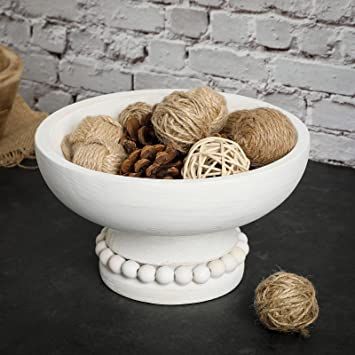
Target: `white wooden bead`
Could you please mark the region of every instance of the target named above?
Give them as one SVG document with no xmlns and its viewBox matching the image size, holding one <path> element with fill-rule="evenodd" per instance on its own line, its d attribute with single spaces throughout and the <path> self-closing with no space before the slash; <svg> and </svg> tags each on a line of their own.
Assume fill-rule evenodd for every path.
<svg viewBox="0 0 355 355">
<path fill-rule="evenodd" d="M 225 273 L 225 266 L 223 262 L 221 260 L 217 259 L 218 260 L 214 260 L 208 263 L 208 266 L 210 270 L 211 276 L 213 278 L 217 278 L 221 276 Z"/>
<path fill-rule="evenodd" d="M 104 240 L 101 241 L 96 245 L 95 250 L 96 255 L 99 256 L 99 255 L 103 250 L 107 248 L 106 244 Z"/>
<path fill-rule="evenodd" d="M 96 243 L 97 245 L 100 241 L 104 240 L 105 236 L 102 232 L 96 237 Z"/>
<path fill-rule="evenodd" d="M 114 273 L 119 274 L 121 271 L 122 264 L 125 262 L 125 259 L 119 255 L 114 255 L 114 256 L 110 258 L 108 262 L 108 266 L 111 270 Z"/>
<path fill-rule="evenodd" d="M 237 263 L 237 265 L 239 265 L 244 262 L 245 258 L 245 253 L 242 249 L 238 247 L 234 247 L 231 252 L 231 254 L 235 259 Z"/>
<path fill-rule="evenodd" d="M 237 233 L 240 233 L 241 231 L 239 227 L 236 227 L 235 229 Z"/>
<path fill-rule="evenodd" d="M 122 272 L 123 275 L 128 278 L 136 278 L 138 269 L 139 269 L 139 264 L 136 262 L 132 260 L 128 260 L 124 262 L 121 268 Z"/>
<path fill-rule="evenodd" d="M 238 234 L 238 237 L 239 241 L 246 243 L 248 242 L 248 238 L 247 238 L 246 234 L 241 232 L 241 233 Z"/>
<path fill-rule="evenodd" d="M 226 272 L 230 272 L 234 270 L 237 266 L 237 262 L 235 258 L 230 254 L 227 254 L 223 256 L 222 255 L 221 259 L 223 262 L 224 263 Z"/>
<path fill-rule="evenodd" d="M 191 269 L 185 266 L 179 266 L 175 271 L 175 280 L 178 284 L 183 285 L 185 285 L 191 282 L 193 277 Z"/>
<path fill-rule="evenodd" d="M 207 282 L 210 277 L 210 270 L 206 265 L 202 264 L 197 266 L 193 269 L 193 278 L 194 282 L 201 284 Z"/>
<path fill-rule="evenodd" d="M 238 241 L 240 242 L 237 242 L 236 246 L 240 248 L 244 251 L 245 255 L 248 255 L 249 251 L 249 245 L 246 243 L 242 242 Z"/>
<path fill-rule="evenodd" d="M 174 279 L 174 270 L 171 268 L 167 266 L 162 266 L 158 268 L 156 272 L 156 281 L 161 284 L 164 285 L 171 283 Z"/>
<path fill-rule="evenodd" d="M 154 281 L 155 279 L 156 268 L 154 266 L 146 264 L 146 265 L 141 266 L 138 271 L 138 279 L 144 283 L 149 283 Z"/>
<path fill-rule="evenodd" d="M 108 248 L 102 250 L 99 256 L 100 262 L 104 265 L 106 266 L 109 259 L 113 256 L 113 252 Z"/>
</svg>

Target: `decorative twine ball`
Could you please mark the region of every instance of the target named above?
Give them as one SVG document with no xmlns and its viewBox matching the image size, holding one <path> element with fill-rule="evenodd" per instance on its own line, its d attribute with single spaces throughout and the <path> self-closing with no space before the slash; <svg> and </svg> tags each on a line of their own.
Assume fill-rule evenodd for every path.
<svg viewBox="0 0 355 355">
<path fill-rule="evenodd" d="M 119 142 L 122 136 L 122 127 L 118 122 L 114 121 L 108 116 L 95 116 L 88 117 L 82 121 L 76 129 L 69 135 L 65 136 L 61 145 L 62 151 L 66 159 L 76 164 L 92 170 L 100 171 L 113 174 L 117 174 L 119 168 L 121 163 L 127 156 L 123 147 Z"/>
<path fill-rule="evenodd" d="M 210 88 L 206 87 L 202 87 L 186 92 L 174 92 L 167 96 L 161 103 L 157 104 L 152 116 L 152 122 L 157 136 L 163 143 L 171 145 L 176 149 L 184 153 L 186 153 L 192 145 L 201 139 L 209 136 L 220 131 L 226 123 L 227 117 L 227 111 L 226 102 L 223 96 Z"/>
<path fill-rule="evenodd" d="M 147 122 L 150 118 L 152 113 L 153 107 L 150 105 L 143 102 L 137 102 L 127 106 L 119 115 L 118 118 L 118 122 L 124 127 L 125 127 L 127 120 L 133 118 L 137 119 L 140 124 L 141 125 Z"/>
<path fill-rule="evenodd" d="M 192 179 L 225 176 L 249 170 L 250 162 L 239 145 L 234 141 L 220 137 L 209 137 L 199 141 L 193 145 L 185 159 L 183 170 L 183 178 L 188 178 Z"/>
<path fill-rule="evenodd" d="M 279 159 L 292 150 L 295 145 L 297 140 L 297 136 L 295 128 L 286 116 L 282 113 L 274 109 L 268 108 L 258 108 L 250 110 L 240 110 L 229 114 L 227 122 L 222 132 L 234 141 L 238 142 L 254 166 L 260 166 L 265 165 Z"/>
<path fill-rule="evenodd" d="M 110 116 L 104 115 L 100 115 L 96 116 L 89 116 L 84 119 L 79 125 L 71 134 L 69 139 L 70 139 L 71 144 L 82 143 L 87 142 L 91 140 L 100 140 L 105 142 L 118 143 L 123 135 L 123 130 L 121 124 L 113 120 Z"/>
<path fill-rule="evenodd" d="M 317 318 L 319 313 L 319 308 L 316 297 L 316 292 L 312 283 L 307 279 L 298 275 L 281 271 L 273 274 L 261 282 L 257 287 L 255 291 L 255 296 L 254 305 L 257 313 L 262 324 L 272 330 L 283 332 L 298 332 L 305 336 L 310 335 L 307 327 L 313 323 Z"/>
</svg>

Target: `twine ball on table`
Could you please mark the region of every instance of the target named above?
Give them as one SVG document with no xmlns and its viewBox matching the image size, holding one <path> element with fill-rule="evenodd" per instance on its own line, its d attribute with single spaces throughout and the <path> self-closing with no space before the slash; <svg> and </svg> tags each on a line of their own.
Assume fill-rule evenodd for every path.
<svg viewBox="0 0 355 355">
<path fill-rule="evenodd" d="M 165 144 L 170 145 L 181 152 L 186 153 L 192 145 L 201 139 L 209 136 L 220 131 L 226 123 L 227 117 L 227 109 L 226 102 L 223 96 L 210 88 L 206 87 L 202 87 L 186 92 L 174 92 L 164 98 L 164 100 L 156 106 L 152 116 L 152 122 L 157 137 Z"/>
<path fill-rule="evenodd" d="M 225 176 L 249 170 L 250 162 L 239 145 L 234 141 L 220 137 L 209 137 L 199 141 L 193 145 L 185 159 L 183 170 L 183 178 L 188 178 L 193 179 Z"/>
<path fill-rule="evenodd" d="M 258 108 L 250 110 L 242 110 L 233 112 L 228 115 L 227 122 L 222 132 L 234 141 L 238 142 L 250 160 L 253 166 L 263 166 L 281 158 L 293 149 L 297 140 L 297 136 L 295 128 L 289 120 L 284 114 L 277 110 L 269 108 Z"/>
<path fill-rule="evenodd" d="M 122 146 L 119 142 L 122 136 L 122 127 L 118 122 L 114 121 L 108 116 L 90 116 L 83 120 L 75 130 L 71 134 L 64 137 L 61 146 L 63 154 L 66 159 L 76 164 L 89 169 L 113 174 L 117 174 L 119 168 L 122 161 L 126 158 L 127 154 Z"/>
<path fill-rule="evenodd" d="M 307 327 L 313 323 L 317 318 L 319 313 L 319 309 L 314 286 L 308 279 L 298 275 L 281 271 L 271 275 L 260 283 L 255 290 L 255 296 L 254 305 L 261 323 L 269 329 L 284 332 L 298 332 L 305 336 L 310 335 Z"/>
</svg>

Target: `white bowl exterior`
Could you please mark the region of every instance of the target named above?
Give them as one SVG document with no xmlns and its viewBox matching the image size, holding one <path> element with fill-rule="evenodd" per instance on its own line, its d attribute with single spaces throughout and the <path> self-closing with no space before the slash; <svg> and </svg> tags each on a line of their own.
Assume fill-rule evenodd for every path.
<svg viewBox="0 0 355 355">
<path fill-rule="evenodd" d="M 307 163 L 309 152 L 309 133 L 304 124 L 293 115 L 279 108 L 261 101 L 232 94 L 223 94 L 226 98 L 229 111 L 259 107 L 275 107 L 288 116 L 297 130 L 298 138 L 296 146 L 288 155 L 277 161 L 259 169 L 227 177 L 202 180 L 177 180 L 167 181 L 116 176 L 89 170 L 68 162 L 63 156 L 60 145 L 64 135 L 69 133 L 86 115 L 107 114 L 116 117 L 119 112 L 129 104 L 138 101 L 153 103 L 158 102 L 173 90 L 147 90 L 130 92 L 110 94 L 83 101 L 66 107 L 49 116 L 38 128 L 35 139 L 37 160 L 41 172 L 47 184 L 54 194 L 68 207 L 83 217 L 98 224 L 119 230 L 142 234 L 165 235 L 187 235 L 213 232 L 247 224 L 263 216 L 275 208 L 285 200 L 295 188 L 302 176 Z"/>
</svg>

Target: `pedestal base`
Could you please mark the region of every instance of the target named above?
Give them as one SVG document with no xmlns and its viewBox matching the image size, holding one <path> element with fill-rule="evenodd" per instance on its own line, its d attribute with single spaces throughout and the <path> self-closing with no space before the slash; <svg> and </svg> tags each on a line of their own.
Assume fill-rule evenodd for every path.
<svg viewBox="0 0 355 355">
<path fill-rule="evenodd" d="M 197 303 L 217 298 L 233 290 L 240 282 L 243 276 L 244 268 L 244 261 L 249 249 L 246 235 L 238 229 L 199 236 L 179 237 L 135 236 L 104 228 L 96 240 L 96 253 L 99 257 L 99 269 L 103 282 L 116 293 L 135 300 L 149 303 L 171 305 Z M 147 240 L 152 250 L 147 250 Z M 178 242 L 174 243 L 174 238 L 177 238 Z M 169 252 L 169 256 L 162 254 Z M 134 255 L 135 261 L 130 257 Z"/>
</svg>

